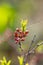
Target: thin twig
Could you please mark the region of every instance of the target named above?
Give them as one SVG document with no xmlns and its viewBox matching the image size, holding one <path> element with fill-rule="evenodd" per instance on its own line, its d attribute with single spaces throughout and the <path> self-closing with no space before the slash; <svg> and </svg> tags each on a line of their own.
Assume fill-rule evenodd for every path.
<svg viewBox="0 0 43 65">
<path fill-rule="evenodd" d="M 29 49 L 29 53 L 28 51 L 24 56 L 24 60 L 25 58 L 24 62 L 25 60 L 25 64 L 28 56 L 28 55 L 33 54 L 34 54 L 35 49 L 39 46 L 43 44 L 43 42 L 39 43 L 41 44 L 38 43 L 35 47 L 30 50 Z"/>
<path fill-rule="evenodd" d="M 30 45 L 28 52 L 30 51 L 31 47 L 35 40 L 36 36 L 35 34 Z"/>
<path fill-rule="evenodd" d="M 33 52 L 37 47 L 43 44 L 43 42 L 41 43 L 36 45 L 33 49 L 29 51 L 29 53 Z"/>
<path fill-rule="evenodd" d="M 21 42 L 19 42 L 19 46 L 22 52 L 23 51 L 24 51 L 22 47 Z"/>
</svg>

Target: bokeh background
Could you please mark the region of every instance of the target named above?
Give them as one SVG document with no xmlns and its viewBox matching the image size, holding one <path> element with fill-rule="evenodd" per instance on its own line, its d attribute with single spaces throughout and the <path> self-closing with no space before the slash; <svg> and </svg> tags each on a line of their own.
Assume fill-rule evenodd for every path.
<svg viewBox="0 0 43 65">
<path fill-rule="evenodd" d="M 23 54 L 25 51 L 25 54 L 28 50 L 29 49 L 29 45 L 30 45 L 34 35 L 36 35 L 35 41 L 34 44 L 37 45 L 35 44 L 43 42 L 43 0 L 0 0 L 0 35 L 3 35 L 5 30 L 8 28 L 9 28 L 13 31 L 15 31 L 16 27 L 20 27 L 20 23 L 22 19 L 27 19 L 28 21 L 27 29 L 29 29 L 29 32 L 28 37 L 27 37 L 25 42 L 23 42 L 22 46 L 24 50 Z M 10 43 L 8 44 L 7 42 L 3 42 L 5 43 L 0 44 L 0 59 L 2 59 L 4 55 L 7 59 L 11 59 L 12 61 L 12 65 L 19 65 L 17 57 L 18 55 L 22 54 L 22 53 L 19 48 L 19 46 L 14 43 Z M 43 45 L 42 45 L 36 49 L 36 53 L 43 53 Z M 43 63 L 41 64 L 40 62 L 40 65 L 43 65 Z M 13 42 L 11 41 L 13 40 L 9 41 L 9 42 Z M 11 46 L 12 44 L 13 46 L 14 47 Z"/>
</svg>

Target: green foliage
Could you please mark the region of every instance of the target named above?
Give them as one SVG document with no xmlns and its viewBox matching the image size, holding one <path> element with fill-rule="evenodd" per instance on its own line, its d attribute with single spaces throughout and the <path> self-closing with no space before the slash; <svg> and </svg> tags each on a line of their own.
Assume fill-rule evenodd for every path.
<svg viewBox="0 0 43 65">
<path fill-rule="evenodd" d="M 4 31 L 9 25 L 11 28 L 14 23 L 15 16 L 16 12 L 14 8 L 13 8 L 11 4 L 6 3 L 2 3 L 0 6 L 0 33 L 4 32 Z"/>
<path fill-rule="evenodd" d="M 1 65 L 10 65 L 11 64 L 11 60 L 8 61 L 8 63 L 5 57 L 3 57 L 3 60 L 0 60 Z"/>
<path fill-rule="evenodd" d="M 21 56 L 18 56 L 19 63 L 20 65 L 24 65 L 24 57 L 23 56 L 19 57 Z M 27 62 L 25 65 L 29 65 Z"/>
<path fill-rule="evenodd" d="M 27 20 L 22 20 L 21 23 L 21 27 L 22 31 L 25 31 L 26 30 Z"/>
</svg>

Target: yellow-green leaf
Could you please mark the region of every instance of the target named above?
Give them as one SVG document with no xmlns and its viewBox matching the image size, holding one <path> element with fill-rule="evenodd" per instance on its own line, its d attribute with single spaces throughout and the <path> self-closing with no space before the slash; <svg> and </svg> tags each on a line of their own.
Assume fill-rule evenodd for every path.
<svg viewBox="0 0 43 65">
<path fill-rule="evenodd" d="M 26 30 L 27 20 L 22 20 L 21 23 L 21 27 L 22 31 L 25 31 Z"/>
<path fill-rule="evenodd" d="M 9 60 L 6 65 L 10 65 L 11 64 L 11 60 Z"/>
<path fill-rule="evenodd" d="M 23 58 L 23 56 L 19 57 L 18 55 L 19 64 L 22 65 L 23 65 L 24 56 Z"/>
<path fill-rule="evenodd" d="M 26 65 L 29 65 L 27 62 Z"/>
<path fill-rule="evenodd" d="M 5 57 L 3 57 L 3 61 L 6 65 L 7 62 Z"/>
</svg>

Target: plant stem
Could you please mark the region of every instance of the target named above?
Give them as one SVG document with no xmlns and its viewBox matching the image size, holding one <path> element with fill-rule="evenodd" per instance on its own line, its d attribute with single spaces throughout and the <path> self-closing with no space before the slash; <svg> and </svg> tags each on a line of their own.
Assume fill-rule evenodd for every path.
<svg viewBox="0 0 43 65">
<path fill-rule="evenodd" d="M 23 49 L 20 41 L 19 44 L 21 51 L 23 51 Z"/>
</svg>

